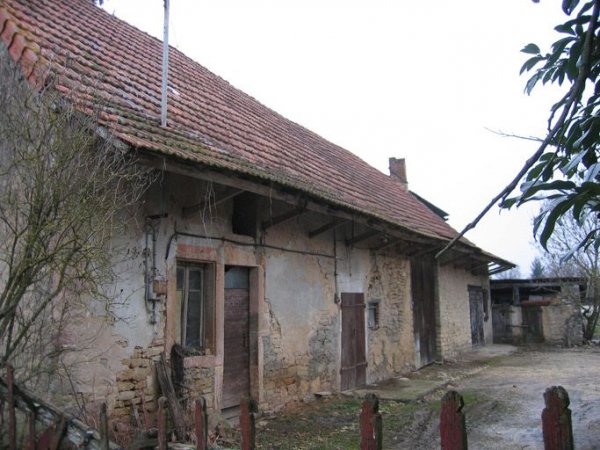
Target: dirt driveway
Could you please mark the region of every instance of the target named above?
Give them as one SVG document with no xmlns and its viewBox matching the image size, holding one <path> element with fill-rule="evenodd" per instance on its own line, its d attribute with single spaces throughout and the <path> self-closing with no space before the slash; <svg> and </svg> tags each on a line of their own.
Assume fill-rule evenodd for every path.
<svg viewBox="0 0 600 450">
<path fill-rule="evenodd" d="M 448 389 L 458 390 L 465 397 L 467 422 L 470 449 L 502 450 L 543 449 L 540 414 L 544 406 L 543 395 L 545 388 L 554 385 L 563 385 L 570 395 L 575 442 L 577 450 L 600 449 L 600 347 L 567 349 L 540 347 L 519 348 L 513 355 L 474 361 L 432 366 L 411 374 L 410 378 L 449 381 Z M 259 419 L 259 449 L 358 449 L 358 414 L 360 399 L 337 395 L 299 406 L 292 411 L 278 413 L 275 417 Z M 385 449 L 429 450 L 440 448 L 438 433 L 439 400 L 445 391 L 440 390 L 415 403 L 405 403 L 390 401 L 381 401 Z"/>
</svg>

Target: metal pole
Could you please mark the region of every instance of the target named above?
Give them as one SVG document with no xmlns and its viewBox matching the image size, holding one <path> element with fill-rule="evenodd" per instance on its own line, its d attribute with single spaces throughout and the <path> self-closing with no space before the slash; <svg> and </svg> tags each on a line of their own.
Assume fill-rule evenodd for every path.
<svg viewBox="0 0 600 450">
<path fill-rule="evenodd" d="M 161 113 L 161 125 L 165 128 L 167 125 L 167 107 L 168 85 L 168 68 L 169 46 L 169 6 L 170 0 L 164 0 L 164 25 L 163 48 L 162 84 Z"/>
</svg>

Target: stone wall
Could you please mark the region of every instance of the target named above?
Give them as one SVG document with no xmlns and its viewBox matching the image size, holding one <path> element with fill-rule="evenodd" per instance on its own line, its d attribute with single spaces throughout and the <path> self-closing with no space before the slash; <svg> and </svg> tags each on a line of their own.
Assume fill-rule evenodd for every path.
<svg viewBox="0 0 600 450">
<path fill-rule="evenodd" d="M 487 277 L 475 276 L 464 270 L 445 266 L 439 268 L 438 277 L 438 294 L 439 302 L 438 307 L 439 315 L 437 331 L 438 351 L 443 359 L 453 359 L 462 351 L 470 349 L 472 344 L 470 321 L 470 310 L 468 289 L 469 285 L 481 287 L 488 290 Z M 484 324 L 484 337 L 486 342 L 490 341 L 491 329 L 491 314 L 488 313 L 488 319 Z M 486 299 L 488 311 L 490 311 L 489 298 Z"/>
<path fill-rule="evenodd" d="M 582 318 L 578 305 L 559 300 L 547 306 L 542 307 L 543 332 L 545 341 L 551 344 L 571 346 L 574 345 L 581 345 L 583 341 Z"/>
<path fill-rule="evenodd" d="M 379 301 L 379 325 L 374 328 L 367 327 L 368 382 L 375 382 L 404 373 L 414 368 L 414 337 L 412 328 L 413 322 L 409 289 L 409 265 L 407 260 L 397 256 L 371 254 L 371 268 L 366 298 L 368 315 L 368 302 Z"/>
</svg>

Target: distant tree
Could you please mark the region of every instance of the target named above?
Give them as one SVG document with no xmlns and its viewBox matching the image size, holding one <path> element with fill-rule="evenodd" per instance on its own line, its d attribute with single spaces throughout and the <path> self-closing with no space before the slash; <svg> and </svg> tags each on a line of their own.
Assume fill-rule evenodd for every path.
<svg viewBox="0 0 600 450">
<path fill-rule="evenodd" d="M 537 278 L 543 278 L 545 275 L 545 269 L 544 265 L 542 261 L 539 257 L 535 257 L 531 264 L 530 269 L 531 271 L 530 278 L 534 279 Z"/>
<path fill-rule="evenodd" d="M 0 365 L 10 362 L 28 376 L 52 369 L 52 363 L 64 348 L 61 341 L 61 331 L 68 325 L 71 312 L 93 303 L 109 313 L 115 297 L 105 288 L 112 285 L 116 276 L 112 265 L 119 254 L 113 240 L 125 229 L 128 210 L 138 202 L 148 183 L 147 171 L 141 169 L 129 155 L 113 146 L 110 138 L 103 139 L 98 136 L 95 118 L 82 115 L 70 101 L 53 88 L 50 75 L 46 87 L 31 88 L 2 45 L 0 49 L 0 210 Z"/>
<path fill-rule="evenodd" d="M 506 280 L 511 279 L 518 279 L 522 278 L 521 272 L 519 267 L 517 266 L 507 271 L 502 272 L 494 276 L 494 279 Z"/>
<path fill-rule="evenodd" d="M 578 244 L 591 232 L 600 226 L 600 220 L 596 215 L 588 214 L 583 215 L 584 221 L 576 220 L 572 214 L 566 214 L 557 222 L 554 232 L 547 242 L 546 249 L 542 257 L 548 274 L 555 277 L 583 277 L 587 279 L 585 305 L 583 305 L 583 314 L 584 318 L 583 327 L 584 340 L 592 340 L 600 315 L 600 250 L 593 245 L 580 247 Z"/>
</svg>

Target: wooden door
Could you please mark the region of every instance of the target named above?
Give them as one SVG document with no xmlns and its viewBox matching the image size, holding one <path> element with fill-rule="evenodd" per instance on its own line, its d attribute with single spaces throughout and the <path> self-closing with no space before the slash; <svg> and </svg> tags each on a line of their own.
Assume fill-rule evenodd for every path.
<svg viewBox="0 0 600 450">
<path fill-rule="evenodd" d="M 435 361 L 437 351 L 436 344 L 437 335 L 436 330 L 435 295 L 435 263 L 432 257 L 427 256 L 411 258 L 411 284 L 413 308 L 413 317 L 416 354 L 416 364 L 417 368 L 425 366 Z"/>
<path fill-rule="evenodd" d="M 247 268 L 241 267 L 227 267 L 225 275 L 224 318 L 224 357 L 223 380 L 222 409 L 239 406 L 240 399 L 250 395 L 249 316 L 249 272 Z"/>
<path fill-rule="evenodd" d="M 522 317 L 523 333 L 525 342 L 543 342 L 544 340 L 542 320 L 542 310 L 540 306 L 521 306 Z"/>
<path fill-rule="evenodd" d="M 341 390 L 346 390 L 358 386 L 363 386 L 366 382 L 366 369 L 365 332 L 365 305 L 364 294 L 360 293 L 341 293 L 342 319 L 342 347 L 341 370 Z"/>
<path fill-rule="evenodd" d="M 469 286 L 470 319 L 472 343 L 475 345 L 484 344 L 484 301 L 483 288 Z"/>
</svg>

